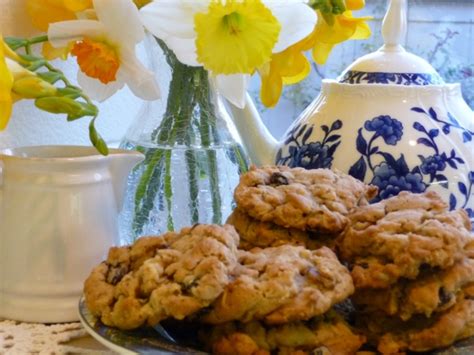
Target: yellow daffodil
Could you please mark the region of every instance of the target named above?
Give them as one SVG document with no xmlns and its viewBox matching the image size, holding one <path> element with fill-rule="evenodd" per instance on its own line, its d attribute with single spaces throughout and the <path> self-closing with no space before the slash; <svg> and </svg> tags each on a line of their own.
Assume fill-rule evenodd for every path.
<svg viewBox="0 0 474 355">
<path fill-rule="evenodd" d="M 3 42 L 3 38 L 0 34 L 0 130 L 5 129 L 11 115 L 13 103 L 11 92 L 13 85 L 13 76 L 8 67 L 6 61 L 5 54 L 7 45 Z"/>
<path fill-rule="evenodd" d="M 263 104 L 268 107 L 273 107 L 277 104 L 282 92 L 283 85 L 290 85 L 299 82 L 307 77 L 311 70 L 311 65 L 304 52 L 311 49 L 315 43 L 314 31 L 309 36 L 279 53 L 273 54 L 270 62 L 259 69 L 262 83 L 260 97 Z"/>
<path fill-rule="evenodd" d="M 319 18 L 314 34 L 315 38 L 315 43 L 312 54 L 316 63 L 321 64 L 325 63 L 332 49 L 337 44 L 352 39 L 365 39 L 371 36 L 371 31 L 366 21 L 371 19 L 371 17 L 354 18 L 351 10 L 346 10 L 344 13 L 334 16 L 334 24 L 331 26 L 324 20 L 322 15 L 318 10 Z M 352 5 L 356 6 L 357 4 Z"/>
<path fill-rule="evenodd" d="M 146 100 L 153 100 L 159 98 L 159 90 L 153 73 L 145 68 L 136 57 L 135 46 L 144 39 L 145 33 L 139 17 L 138 9 L 132 0 L 114 0 L 111 7 L 111 0 L 92 0 L 97 20 L 77 20 L 54 23 L 49 26 L 48 37 L 52 45 L 57 48 L 63 48 L 74 42 L 70 53 L 76 57 L 80 68 L 78 75 L 78 81 L 80 85 L 92 98 L 103 101 L 127 84 L 134 94 Z"/>
<path fill-rule="evenodd" d="M 56 22 L 75 19 L 76 17 L 76 13 L 82 11 L 92 8 L 92 0 L 27 0 L 27 11 L 30 17 L 34 26 L 43 31 L 47 31 L 49 24 Z"/>
<path fill-rule="evenodd" d="M 277 41 L 281 27 L 277 19 L 272 15 L 271 11 L 258 0 L 251 0 L 243 2 L 229 1 L 224 3 L 220 2 L 212 2 L 209 7 L 207 13 L 199 13 L 195 15 L 195 21 L 197 56 L 198 61 L 209 71 L 226 75 L 230 74 L 243 73 L 251 74 L 268 60 Z"/>
<path fill-rule="evenodd" d="M 157 37 L 163 40 L 182 63 L 193 66 L 203 66 L 209 70 L 217 85 L 217 90 L 234 105 L 241 108 L 245 105 L 247 85 L 251 74 L 260 68 L 264 68 L 270 61 L 273 53 L 279 53 L 308 36 L 314 28 L 316 21 L 316 16 L 313 10 L 305 4 L 305 0 L 204 0 L 198 1 L 177 0 L 173 1 L 155 1 L 143 7 L 140 12 L 146 28 Z"/>
</svg>

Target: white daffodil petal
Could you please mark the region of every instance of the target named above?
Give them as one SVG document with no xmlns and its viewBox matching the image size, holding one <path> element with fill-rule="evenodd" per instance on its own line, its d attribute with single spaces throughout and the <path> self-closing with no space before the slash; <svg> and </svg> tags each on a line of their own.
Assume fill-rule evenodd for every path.
<svg viewBox="0 0 474 355">
<path fill-rule="evenodd" d="M 317 14 L 308 6 L 300 1 L 276 2 L 267 0 L 263 2 L 271 10 L 273 14 L 278 20 L 282 26 L 278 41 L 273 50 L 274 53 L 278 53 L 284 50 L 293 44 L 305 38 L 314 30 L 317 20 Z"/>
<path fill-rule="evenodd" d="M 69 42 L 81 40 L 85 37 L 89 37 L 91 38 L 104 36 L 106 30 L 103 24 L 94 20 L 73 20 L 71 21 L 64 21 L 50 24 L 48 31 L 48 38 L 53 47 L 61 48 L 67 46 Z"/>
<path fill-rule="evenodd" d="M 195 39 L 194 20 L 194 16 L 197 10 L 192 6 L 184 1 L 174 0 L 172 1 L 154 1 L 144 7 L 140 10 L 141 19 L 146 28 L 153 34 L 166 42 L 169 37 L 174 37 L 191 39 Z"/>
<path fill-rule="evenodd" d="M 104 101 L 110 97 L 114 94 L 124 86 L 123 82 L 119 80 L 105 84 L 101 83 L 99 80 L 86 76 L 83 72 L 79 71 L 77 77 L 78 82 L 81 87 L 91 98 L 100 102 Z"/>
<path fill-rule="evenodd" d="M 166 42 L 167 46 L 172 50 L 180 62 L 189 66 L 203 66 L 197 60 L 195 39 L 191 39 L 169 38 Z"/>
<path fill-rule="evenodd" d="M 108 37 L 120 43 L 136 44 L 144 39 L 145 33 L 140 17 L 138 9 L 132 0 L 94 0 L 94 7 L 98 18 L 101 23 L 103 23 L 107 30 Z"/>
<path fill-rule="evenodd" d="M 124 50 L 123 48 L 121 58 L 121 66 L 117 77 L 126 83 L 130 89 L 136 96 L 146 100 L 155 100 L 161 97 L 159 87 L 155 79 L 154 73 L 146 69 L 136 57 L 134 52 L 130 49 Z"/>
<path fill-rule="evenodd" d="M 250 79 L 250 75 L 246 74 L 233 74 L 231 75 L 216 75 L 215 80 L 216 84 L 218 93 L 227 99 L 231 103 L 237 107 L 241 109 L 245 107 L 246 94 L 246 90 Z"/>
</svg>

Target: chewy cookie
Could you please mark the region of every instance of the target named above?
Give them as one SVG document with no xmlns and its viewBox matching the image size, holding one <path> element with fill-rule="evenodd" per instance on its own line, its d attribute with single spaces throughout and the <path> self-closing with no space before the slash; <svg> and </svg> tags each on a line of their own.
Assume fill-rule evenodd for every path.
<svg viewBox="0 0 474 355">
<path fill-rule="evenodd" d="M 317 249 L 323 246 L 327 246 L 334 250 L 335 242 L 335 237 L 332 235 L 325 235 L 320 233 L 307 231 L 308 232 L 293 228 L 285 228 L 270 222 L 261 222 L 251 217 L 237 207 L 228 218 L 226 223 L 234 226 L 240 237 L 239 249 L 249 250 L 255 247 L 264 248 L 271 247 L 275 247 L 287 244 L 291 245 L 302 246 L 311 250 Z"/>
<path fill-rule="evenodd" d="M 467 338 L 474 335 L 474 300 L 466 298 L 461 300 L 449 309 L 430 318 L 420 316 L 414 317 L 405 323 L 398 318 L 390 318 L 379 315 L 373 314 L 364 319 L 369 338 L 375 339 L 378 351 L 384 354 L 397 354 L 406 351 L 414 351 L 418 352 L 427 351 L 448 346 L 459 340 Z"/>
<path fill-rule="evenodd" d="M 214 354 L 244 354 L 267 355 L 271 353 L 286 354 L 317 354 L 320 350 L 322 354 L 353 355 L 365 341 L 365 337 L 354 332 L 341 316 L 331 310 L 323 316 L 315 318 L 307 322 L 298 322 L 269 327 L 262 323 L 257 321 L 246 323 L 233 322 L 214 327 L 210 333 L 202 337 L 208 348 Z"/>
<path fill-rule="evenodd" d="M 444 269 L 449 268 L 464 257 L 464 247 L 472 239 L 470 222 L 465 210 L 447 211 L 447 206 L 436 193 L 432 192 L 417 194 L 402 192 L 397 196 L 372 205 L 361 207 L 350 215 L 350 225 L 338 241 L 339 256 L 351 265 L 351 271 L 356 289 L 361 288 L 387 288 L 402 278 L 413 279 L 417 277 L 422 268 L 435 268 Z"/>
<path fill-rule="evenodd" d="M 344 229 L 348 222 L 346 215 L 358 206 L 366 205 L 368 200 L 375 197 L 377 191 L 376 187 L 366 185 L 348 175 L 326 169 L 306 170 L 302 168 L 291 168 L 283 166 L 268 166 L 260 168 L 252 167 L 250 171 L 242 176 L 234 194 L 238 207 L 257 220 L 265 222 L 271 222 L 284 227 L 328 233 L 338 233 Z"/>
<path fill-rule="evenodd" d="M 170 232 L 154 239 L 160 239 L 161 248 L 157 248 L 153 256 L 147 260 L 137 269 L 125 274 L 124 270 L 116 273 L 110 263 L 105 262 L 96 267 L 85 283 L 85 297 L 88 308 L 107 325 L 123 329 L 133 329 L 145 324 L 154 325 L 166 318 L 182 319 L 206 307 L 218 297 L 230 281 L 230 274 L 237 264 L 237 248 L 239 237 L 232 226 L 202 225 L 182 229 L 179 233 Z M 139 238 L 136 244 L 141 243 Z"/>
<path fill-rule="evenodd" d="M 373 312 L 382 311 L 387 315 L 400 317 L 403 320 L 407 320 L 416 314 L 421 314 L 429 318 L 434 312 L 441 312 L 453 306 L 463 293 L 463 289 L 470 284 L 474 284 L 474 259 L 465 258 L 448 269 L 436 272 L 432 270 L 426 271 L 424 275 L 414 280 L 404 280 L 387 289 L 358 289 L 352 297 L 352 301 L 364 312 Z"/>
<path fill-rule="evenodd" d="M 333 305 L 347 298 L 353 291 L 353 284 L 349 273 L 345 267 L 341 265 L 334 253 L 326 247 L 311 251 L 302 247 L 285 245 L 278 247 L 262 249 L 255 248 L 250 251 L 241 251 L 239 259 L 240 266 L 235 270 L 235 280 L 226 287 L 223 293 L 211 306 L 208 313 L 201 318 L 204 323 L 218 324 L 236 320 L 247 322 L 253 320 L 263 320 L 268 324 L 281 324 L 299 320 L 306 320 L 326 312 Z"/>
</svg>

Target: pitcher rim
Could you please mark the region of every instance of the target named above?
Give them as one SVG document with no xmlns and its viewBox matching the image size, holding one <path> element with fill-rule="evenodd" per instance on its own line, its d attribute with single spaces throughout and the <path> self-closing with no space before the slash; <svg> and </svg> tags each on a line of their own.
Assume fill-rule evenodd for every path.
<svg viewBox="0 0 474 355">
<path fill-rule="evenodd" d="M 95 161 L 108 158 L 112 155 L 131 155 L 142 156 L 143 154 L 137 151 L 117 148 L 109 148 L 109 153 L 107 156 L 101 155 L 93 146 L 69 145 L 34 145 L 30 146 L 25 146 L 9 148 L 4 148 L 0 149 L 0 159 L 13 160 L 23 160 L 43 162 L 66 161 Z M 35 156 L 35 151 L 47 151 L 50 150 L 57 150 L 58 152 L 57 156 Z M 68 150 L 71 152 L 69 155 L 61 156 L 60 155 L 61 150 Z M 74 150 L 78 151 L 76 155 L 71 154 Z"/>
</svg>

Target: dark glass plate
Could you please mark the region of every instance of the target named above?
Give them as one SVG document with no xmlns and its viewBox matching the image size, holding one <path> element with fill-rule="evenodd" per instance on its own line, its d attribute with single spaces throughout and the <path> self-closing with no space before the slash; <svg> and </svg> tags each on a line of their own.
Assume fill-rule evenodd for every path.
<svg viewBox="0 0 474 355">
<path fill-rule="evenodd" d="M 129 331 L 125 331 L 109 327 L 104 325 L 94 316 L 89 311 L 86 306 L 83 298 L 80 299 L 79 307 L 80 320 L 88 333 L 106 347 L 121 354 L 157 354 L 162 355 L 177 354 L 206 354 L 202 350 L 198 350 L 198 346 L 193 341 L 196 337 L 198 330 L 195 325 L 189 325 L 177 327 L 173 322 L 158 328 L 143 328 Z M 425 354 L 438 355 L 474 355 L 474 337 L 458 342 L 452 347 Z"/>
</svg>

